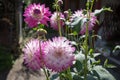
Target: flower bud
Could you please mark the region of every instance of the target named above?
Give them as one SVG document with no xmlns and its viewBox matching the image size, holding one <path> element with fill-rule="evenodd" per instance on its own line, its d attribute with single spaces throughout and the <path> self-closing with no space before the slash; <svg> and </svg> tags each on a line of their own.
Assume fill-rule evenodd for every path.
<svg viewBox="0 0 120 80">
<path fill-rule="evenodd" d="M 63 4 L 63 1 L 62 0 L 58 0 L 57 3 L 59 5 Z"/>
<path fill-rule="evenodd" d="M 66 18 L 69 16 L 69 12 L 68 11 L 64 11 L 64 14 Z"/>
<path fill-rule="evenodd" d="M 44 29 L 38 29 L 37 32 L 38 35 L 41 36 L 47 34 L 47 31 Z"/>
</svg>

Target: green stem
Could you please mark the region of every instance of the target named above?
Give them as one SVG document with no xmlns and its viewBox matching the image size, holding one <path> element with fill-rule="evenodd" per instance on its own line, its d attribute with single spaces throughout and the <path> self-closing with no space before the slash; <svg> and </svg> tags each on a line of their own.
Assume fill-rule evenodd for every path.
<svg viewBox="0 0 120 80">
<path fill-rule="evenodd" d="M 89 20 L 86 24 L 86 29 L 85 38 L 84 45 L 85 55 L 84 68 L 84 80 L 87 80 L 87 76 L 88 72 L 87 63 L 88 59 L 87 58 L 89 52 L 88 49 L 88 40 L 89 32 L 88 28 L 89 24 Z M 87 18 L 90 19 L 90 10 L 91 12 L 90 7 L 90 2 L 89 4 L 90 0 L 88 0 L 86 7 L 87 5 Z"/>
<path fill-rule="evenodd" d="M 60 14 L 56 14 L 58 15 L 58 20 L 57 18 L 58 23 L 59 33 L 60 36 L 62 36 L 61 28 L 60 21 Z"/>
<path fill-rule="evenodd" d="M 70 66 L 67 70 L 67 73 L 69 77 L 68 76 L 69 80 L 73 80 L 72 77 L 70 69 Z"/>
<path fill-rule="evenodd" d="M 56 6 L 57 18 L 58 27 L 59 31 L 59 35 L 62 36 L 61 28 L 60 21 L 60 13 L 59 12 L 61 11 L 60 7 L 57 3 L 57 0 L 56 1 L 56 5 L 58 6 Z"/>
<path fill-rule="evenodd" d="M 84 70 L 84 80 L 87 80 L 87 73 L 88 73 L 87 69 L 88 71 L 87 66 L 87 61 L 88 49 L 88 34 L 89 36 L 88 31 L 88 24 L 87 22 L 86 28 L 86 32 L 85 36 L 86 34 L 84 45 L 85 45 L 84 50 L 85 48 L 85 57 Z"/>
<path fill-rule="evenodd" d="M 92 11 L 94 2 L 94 0 L 92 0 L 91 4 L 90 11 Z"/>
<path fill-rule="evenodd" d="M 85 38 L 84 46 L 85 44 L 84 48 L 85 52 L 85 57 L 84 70 L 84 80 L 87 80 L 87 76 L 88 72 L 87 63 L 88 59 L 87 58 L 89 52 L 88 49 L 89 51 L 88 46 L 88 42 L 89 32 L 88 28 L 89 24 L 89 20 L 86 25 L 86 29 Z M 89 4 L 90 0 L 88 0 L 87 5 L 87 18 L 90 19 L 90 13 L 92 10 L 94 2 L 94 0 L 92 0 L 91 4 L 90 6 L 90 2 Z"/>
<path fill-rule="evenodd" d="M 45 68 L 42 68 L 45 74 L 46 78 L 46 80 L 50 80 L 46 71 Z"/>
</svg>

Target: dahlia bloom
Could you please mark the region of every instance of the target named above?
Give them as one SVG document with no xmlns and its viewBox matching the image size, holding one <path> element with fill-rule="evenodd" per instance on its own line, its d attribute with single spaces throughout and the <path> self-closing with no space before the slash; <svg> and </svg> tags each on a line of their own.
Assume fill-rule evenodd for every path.
<svg viewBox="0 0 120 80">
<path fill-rule="evenodd" d="M 77 10 L 79 11 L 75 11 L 75 13 L 70 17 L 72 17 L 71 20 L 75 18 L 76 17 L 81 17 L 84 21 L 84 23 L 81 27 L 80 34 L 84 34 L 86 31 L 86 25 L 87 21 L 88 17 L 87 19 L 87 14 L 83 14 L 83 10 Z M 90 20 L 88 22 L 88 29 L 89 31 L 93 29 L 94 25 L 96 24 L 97 18 L 93 13 L 90 13 Z"/>
<path fill-rule="evenodd" d="M 70 43 L 72 42 L 68 41 L 65 37 L 54 37 L 56 38 L 52 38 L 52 40 L 48 40 L 46 43 L 45 47 L 44 48 L 44 52 L 45 56 L 44 54 L 44 60 L 46 67 L 52 70 L 53 71 L 59 72 L 66 69 L 72 65 L 74 60 L 74 56 L 73 51 L 74 53 L 75 49 Z"/>
<path fill-rule="evenodd" d="M 35 70 L 40 69 L 43 65 L 43 57 L 41 56 L 45 55 L 43 53 L 43 43 L 41 42 L 37 39 L 33 39 L 31 40 L 27 43 L 23 49 L 24 55 L 24 62 L 28 68 Z M 40 47 L 40 45 L 41 45 L 41 46 Z"/>
<path fill-rule="evenodd" d="M 24 21 L 27 23 L 30 28 L 36 27 L 38 24 L 44 24 L 44 25 L 48 26 L 47 21 L 49 21 L 49 16 L 51 16 L 51 11 L 50 13 L 49 8 L 45 8 L 45 7 L 44 3 L 43 5 L 37 4 L 34 3 L 34 4 L 27 5 L 29 6 L 26 8 L 23 16 L 25 17 Z"/>
<path fill-rule="evenodd" d="M 63 14 L 59 12 L 60 13 L 54 12 L 51 17 L 50 20 L 51 27 L 56 30 L 60 29 L 58 27 L 58 21 L 57 20 L 58 16 L 56 15 L 59 15 L 60 16 L 60 26 L 63 27 L 64 25 L 64 24 L 63 20 L 61 20 L 62 19 L 64 19 L 64 15 Z"/>
</svg>

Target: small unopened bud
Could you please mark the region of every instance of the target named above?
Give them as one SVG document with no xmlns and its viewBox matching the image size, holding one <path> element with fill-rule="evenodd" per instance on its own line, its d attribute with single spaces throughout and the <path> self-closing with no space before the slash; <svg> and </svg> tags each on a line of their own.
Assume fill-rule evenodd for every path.
<svg viewBox="0 0 120 80">
<path fill-rule="evenodd" d="M 62 0 L 58 0 L 57 3 L 58 5 L 62 5 L 63 3 L 63 1 Z"/>
<path fill-rule="evenodd" d="M 47 34 L 47 31 L 44 29 L 39 29 L 38 28 L 37 33 L 39 36 L 43 36 L 43 35 Z"/>
<path fill-rule="evenodd" d="M 64 14 L 66 18 L 69 16 L 69 12 L 68 11 L 64 11 Z"/>
</svg>

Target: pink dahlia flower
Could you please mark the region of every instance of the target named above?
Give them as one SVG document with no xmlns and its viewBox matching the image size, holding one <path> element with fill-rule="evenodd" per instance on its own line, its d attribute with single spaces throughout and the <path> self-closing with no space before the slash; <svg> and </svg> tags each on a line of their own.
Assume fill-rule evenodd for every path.
<svg viewBox="0 0 120 80">
<path fill-rule="evenodd" d="M 46 43 L 45 47 L 44 48 L 44 52 L 45 56 L 44 54 L 44 60 L 46 67 L 52 70 L 53 71 L 59 72 L 66 69 L 72 65 L 74 60 L 74 56 L 73 51 L 74 53 L 75 49 L 70 43 L 72 42 L 68 41 L 65 37 L 56 37 L 51 40 L 48 40 Z"/>
<path fill-rule="evenodd" d="M 58 27 L 58 21 L 57 20 L 59 14 L 60 17 L 60 26 L 63 27 L 64 25 L 64 21 L 61 19 L 64 19 L 64 15 L 63 14 L 59 12 L 60 13 L 54 12 L 51 17 L 50 20 L 51 27 L 56 30 L 60 29 Z"/>
<path fill-rule="evenodd" d="M 82 17 L 80 18 L 84 19 L 84 23 L 81 28 L 80 34 L 84 34 L 86 31 L 86 27 L 87 19 L 88 19 L 86 14 L 83 14 L 83 10 L 77 10 L 79 11 L 75 11 L 74 15 L 73 13 L 72 19 L 76 17 Z M 89 31 L 93 29 L 94 25 L 96 24 L 97 18 L 93 13 L 90 13 L 90 20 L 88 22 L 88 29 Z"/>
<path fill-rule="evenodd" d="M 51 16 L 51 11 L 50 13 L 49 8 L 45 8 L 45 7 L 44 3 L 43 5 L 37 4 L 33 3 L 35 4 L 31 4 L 26 8 L 23 16 L 26 18 L 24 19 L 26 23 L 27 23 L 30 28 L 36 27 L 38 24 L 43 24 L 47 26 L 48 26 L 47 21 L 49 21 L 49 16 Z"/>
<path fill-rule="evenodd" d="M 42 56 L 44 55 L 42 49 L 43 51 L 43 43 L 41 42 L 37 39 L 33 39 L 31 40 L 27 43 L 23 49 L 24 55 L 24 62 L 28 68 L 35 70 L 40 69 L 43 65 L 43 60 Z M 40 45 L 41 45 L 41 46 L 40 47 Z"/>
</svg>

